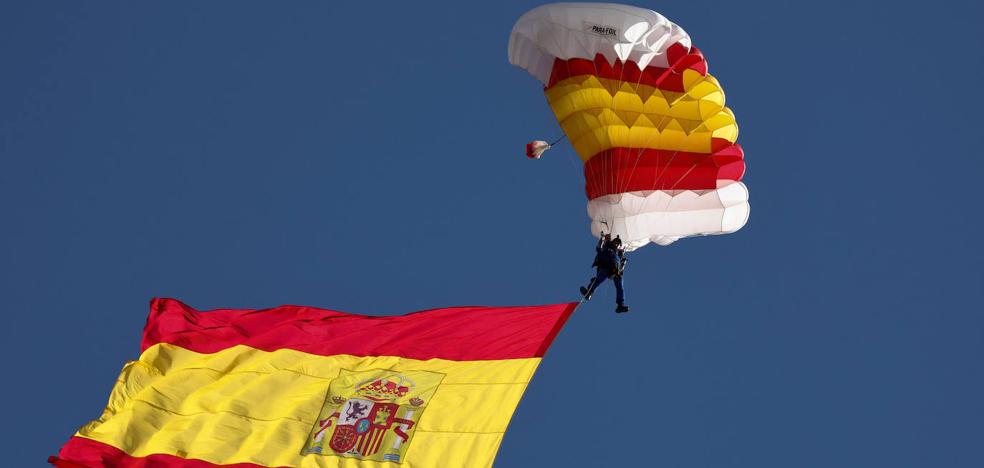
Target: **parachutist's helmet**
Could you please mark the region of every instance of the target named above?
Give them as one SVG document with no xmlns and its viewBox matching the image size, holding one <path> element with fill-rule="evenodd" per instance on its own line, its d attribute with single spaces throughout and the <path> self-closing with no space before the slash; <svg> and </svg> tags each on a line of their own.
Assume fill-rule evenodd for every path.
<svg viewBox="0 0 984 468">
<path fill-rule="evenodd" d="M 611 240 L 612 245 L 616 248 L 620 248 L 622 244 L 620 237 L 616 236 L 616 238 Z"/>
</svg>

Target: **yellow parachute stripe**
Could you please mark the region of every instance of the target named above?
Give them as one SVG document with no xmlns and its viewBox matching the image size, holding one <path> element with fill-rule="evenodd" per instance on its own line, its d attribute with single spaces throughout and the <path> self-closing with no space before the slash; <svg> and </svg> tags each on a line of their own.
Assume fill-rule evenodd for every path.
<svg viewBox="0 0 984 468">
<path fill-rule="evenodd" d="M 387 463 L 300 453 L 322 407 L 330 381 L 343 369 L 354 371 L 385 369 L 400 371 L 422 370 L 446 374 L 420 419 L 404 462 L 410 466 L 490 466 L 509 420 L 541 358 L 481 361 L 416 360 L 390 356 L 365 357 L 340 355 L 326 357 L 285 349 L 269 352 L 241 345 L 206 355 L 165 343 L 150 347 L 135 361 L 125 365 L 102 417 L 84 426 L 76 435 L 106 443 L 139 458 L 158 453 L 203 460 L 217 464 L 252 463 L 267 466 L 395 466 Z"/>
<path fill-rule="evenodd" d="M 711 75 L 704 76 L 687 69 L 684 73 L 685 93 L 661 90 L 651 86 L 588 75 L 575 76 L 559 82 L 545 91 L 546 97 L 557 119 L 581 158 L 586 161 L 599 152 L 615 147 L 647 148 L 707 153 L 711 151 L 711 139 L 718 138 L 733 142 L 737 139 L 738 129 L 732 111 L 725 106 L 725 96 L 717 80 Z"/>
</svg>

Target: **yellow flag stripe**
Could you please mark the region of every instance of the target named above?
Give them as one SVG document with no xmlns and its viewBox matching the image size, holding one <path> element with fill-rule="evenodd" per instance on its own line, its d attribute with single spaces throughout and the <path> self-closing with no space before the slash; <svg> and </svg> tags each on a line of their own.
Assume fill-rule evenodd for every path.
<svg viewBox="0 0 984 468">
<path fill-rule="evenodd" d="M 241 345 L 210 354 L 198 353 L 165 343 L 149 347 L 139 360 L 125 365 L 102 417 L 82 428 L 77 435 L 108 444 L 137 457 L 160 453 L 195 458 L 218 464 L 253 463 L 268 466 L 349 466 L 340 457 L 299 454 L 324 402 L 329 383 L 344 369 L 351 371 L 378 369 L 430 371 L 446 375 L 431 400 L 424 409 L 405 460 L 411 466 L 472 466 L 467 461 L 491 460 L 514 410 L 541 358 L 483 361 L 416 360 L 390 356 L 364 357 L 345 355 L 325 357 L 287 349 L 268 352 Z M 362 461 L 360 466 L 375 466 L 374 462 Z M 453 436 L 457 442 L 444 441 Z"/>
</svg>

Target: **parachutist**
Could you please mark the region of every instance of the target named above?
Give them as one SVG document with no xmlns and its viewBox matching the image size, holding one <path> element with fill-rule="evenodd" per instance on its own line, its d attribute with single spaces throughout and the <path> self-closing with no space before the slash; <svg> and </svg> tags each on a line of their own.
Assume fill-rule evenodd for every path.
<svg viewBox="0 0 984 468">
<path fill-rule="evenodd" d="M 587 286 L 579 287 L 584 300 L 589 300 L 598 286 L 607 279 L 611 278 L 616 290 L 616 313 L 629 312 L 629 307 L 625 305 L 625 301 L 622 278 L 627 261 L 620 237 L 611 238 L 610 234 L 602 234 L 596 247 L 596 255 L 592 266 L 596 268 L 596 276 L 592 278 Z"/>
</svg>

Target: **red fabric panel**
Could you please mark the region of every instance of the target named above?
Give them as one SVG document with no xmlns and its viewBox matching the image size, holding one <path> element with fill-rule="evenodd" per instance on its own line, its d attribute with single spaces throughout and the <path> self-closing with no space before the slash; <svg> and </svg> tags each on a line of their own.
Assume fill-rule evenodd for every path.
<svg viewBox="0 0 984 468">
<path fill-rule="evenodd" d="M 503 307 L 458 307 L 428 310 L 399 316 L 367 316 L 302 306 L 283 306 L 261 310 L 242 310 L 224 309 L 200 312 L 174 299 L 153 299 L 141 346 L 142 351 L 157 343 L 169 343 L 201 353 L 211 353 L 240 344 L 268 351 L 287 348 L 318 355 L 395 356 L 424 360 L 434 358 L 453 360 L 491 360 L 542 357 L 564 322 L 578 304 L 573 303 L 533 306 Z"/>
<path fill-rule="evenodd" d="M 171 455 L 163 454 L 155 454 L 144 457 L 134 457 L 115 447 L 93 440 L 81 437 L 72 437 L 60 450 L 58 456 L 49 457 L 48 462 L 54 466 L 60 468 L 169 468 L 173 467 L 190 468 L 212 468 L 216 467 L 231 468 L 268 468 L 262 465 L 244 463 L 225 465 L 219 465 L 196 459 L 186 459 Z"/>
<path fill-rule="evenodd" d="M 587 161 L 584 166 L 587 196 L 589 200 L 605 195 L 636 191 L 667 190 L 704 190 L 717 188 L 717 180 L 741 180 L 745 170 L 743 150 L 739 144 L 729 144 L 710 154 L 649 149 L 613 148 L 597 154 Z"/>
<path fill-rule="evenodd" d="M 597 54 L 594 59 L 576 58 L 565 60 L 559 58 L 555 59 L 550 79 L 546 87 L 547 89 L 568 78 L 575 76 L 590 75 L 627 82 L 652 86 L 667 91 L 684 92 L 682 79 L 684 70 L 689 69 L 697 71 L 703 75 L 707 75 L 707 64 L 701 52 L 695 47 L 688 50 L 678 43 L 670 47 L 667 52 L 670 68 L 651 66 L 641 70 L 637 63 L 630 60 L 624 63 L 617 59 L 613 65 L 601 54 Z"/>
</svg>

